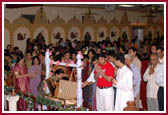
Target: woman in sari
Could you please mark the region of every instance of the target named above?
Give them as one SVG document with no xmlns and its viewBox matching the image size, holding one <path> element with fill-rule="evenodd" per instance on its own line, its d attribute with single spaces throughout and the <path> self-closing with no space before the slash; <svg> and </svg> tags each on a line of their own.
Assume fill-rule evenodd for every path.
<svg viewBox="0 0 168 115">
<path fill-rule="evenodd" d="M 35 74 L 31 77 L 30 78 L 30 88 L 32 92 L 35 97 L 39 96 L 38 85 L 40 84 L 41 78 L 41 70 L 40 61 L 38 57 L 39 56 L 34 56 L 36 57 L 33 57 L 32 65 L 28 71 L 29 74 Z"/>
<path fill-rule="evenodd" d="M 29 91 L 27 92 L 32 92 L 30 91 L 29 82 L 29 76 L 32 76 L 32 74 L 29 74 L 28 75 L 26 66 L 24 62 L 24 58 L 19 56 L 18 55 L 16 62 L 16 63 L 13 70 L 14 71 L 15 79 L 16 77 L 15 84 L 16 89 L 22 92 L 24 92 L 22 93 Z"/>
</svg>

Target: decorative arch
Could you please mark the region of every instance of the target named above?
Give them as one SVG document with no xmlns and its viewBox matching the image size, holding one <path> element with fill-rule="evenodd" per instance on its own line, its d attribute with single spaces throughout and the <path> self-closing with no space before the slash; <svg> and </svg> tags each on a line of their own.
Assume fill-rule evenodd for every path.
<svg viewBox="0 0 168 115">
<path fill-rule="evenodd" d="M 4 50 L 8 44 L 11 44 L 10 37 L 10 33 L 8 29 L 6 27 L 4 30 Z"/>
<path fill-rule="evenodd" d="M 102 26 L 98 28 L 97 35 L 97 40 L 100 41 L 105 40 L 107 36 L 107 30 L 105 26 Z"/>
<path fill-rule="evenodd" d="M 48 20 L 47 19 L 46 14 L 43 8 L 40 8 L 37 12 L 34 20 L 34 24 L 48 24 Z"/>
<path fill-rule="evenodd" d="M 34 32 L 33 37 L 34 38 L 36 38 L 40 32 L 41 34 L 42 32 L 42 34 L 45 39 L 45 43 L 48 44 L 48 30 L 44 27 L 37 27 Z"/>
<path fill-rule="evenodd" d="M 95 38 L 94 33 L 95 32 L 93 27 L 89 26 L 85 28 L 83 32 L 83 41 L 84 39 L 84 38 L 87 32 L 88 32 L 91 37 L 91 41 L 94 41 L 94 36 Z"/>
<path fill-rule="evenodd" d="M 121 19 L 120 24 L 120 25 L 125 26 L 129 26 L 130 24 L 130 22 L 128 18 L 127 12 L 125 11 Z"/>
<path fill-rule="evenodd" d="M 55 24 L 60 25 L 65 24 L 65 21 L 61 18 L 60 17 L 58 14 L 57 18 L 53 19 L 51 23 L 51 24 Z"/>
<path fill-rule="evenodd" d="M 69 20 L 67 24 L 72 25 L 77 25 L 81 24 L 80 20 L 76 18 L 76 16 L 73 17 L 73 18 Z"/>
<path fill-rule="evenodd" d="M 10 21 L 5 18 L 4 20 L 4 24 L 11 24 Z"/>
<path fill-rule="evenodd" d="M 81 32 L 80 34 L 80 28 L 76 26 L 73 26 L 69 29 L 68 34 L 68 39 L 72 41 L 75 40 L 75 39 L 80 41 L 80 36 Z"/>
<path fill-rule="evenodd" d="M 30 33 L 29 29 L 23 26 L 18 28 L 17 28 L 14 33 L 14 47 L 17 46 L 19 46 L 19 49 L 23 51 L 23 54 L 25 52 L 26 48 L 26 42 L 27 38 L 30 38 Z"/>
<path fill-rule="evenodd" d="M 54 44 L 59 41 L 60 38 L 63 38 L 65 41 L 65 31 L 63 27 L 59 26 L 57 27 L 55 27 L 52 32 L 51 35 L 51 42 Z"/>
<path fill-rule="evenodd" d="M 120 35 L 120 31 L 118 27 L 117 26 L 113 26 L 110 30 L 110 35 L 109 36 L 112 41 L 117 40 Z"/>
<path fill-rule="evenodd" d="M 102 15 L 102 18 L 97 21 L 97 24 L 105 25 L 108 24 L 107 19 L 106 21 Z"/>
<path fill-rule="evenodd" d="M 20 17 L 16 19 L 13 21 L 13 24 L 22 24 L 26 25 L 27 24 L 31 24 L 30 21 L 23 17 Z"/>
<path fill-rule="evenodd" d="M 118 26 L 119 25 L 119 21 L 114 17 L 110 22 L 109 24 Z"/>
</svg>

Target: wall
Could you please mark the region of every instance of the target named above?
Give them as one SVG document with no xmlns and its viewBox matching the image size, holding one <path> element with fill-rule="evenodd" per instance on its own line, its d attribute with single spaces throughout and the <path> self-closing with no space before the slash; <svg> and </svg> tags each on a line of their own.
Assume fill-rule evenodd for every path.
<svg viewBox="0 0 168 115">
<path fill-rule="evenodd" d="M 121 36 L 124 31 L 127 33 L 128 39 L 131 39 L 132 27 L 136 26 L 145 28 L 144 29 L 144 35 L 147 35 L 149 31 L 152 31 L 153 37 L 156 37 L 156 32 L 159 30 L 162 35 L 163 33 L 163 17 L 162 17 L 158 14 L 157 18 L 152 19 L 146 18 L 141 18 L 139 17 L 145 14 L 134 12 L 136 11 L 123 11 L 105 12 L 104 10 L 100 9 L 93 9 L 92 12 L 101 14 L 93 17 L 88 18 L 86 15 L 85 18 L 84 24 L 80 23 L 82 22 L 82 16 L 77 14 L 85 12 L 87 12 L 87 9 L 79 8 L 45 7 L 43 9 L 42 14 L 43 18 L 39 18 L 41 14 L 40 7 L 32 7 L 30 8 L 8 9 L 5 8 L 5 41 L 5 45 L 9 43 L 10 43 L 14 46 L 18 46 L 19 43 L 21 48 L 21 49 L 25 51 L 25 41 L 26 39 L 18 42 L 16 34 L 21 33 L 23 36 L 26 32 L 26 38 L 30 37 L 31 39 L 35 38 L 38 34 L 40 31 L 44 35 L 47 44 L 57 42 L 58 40 L 54 38 L 54 33 L 56 36 L 59 32 L 61 37 L 65 39 L 69 39 L 71 34 L 71 32 L 77 33 L 77 37 L 75 39 L 81 40 L 83 40 L 83 38 L 86 32 L 90 32 L 91 37 L 92 35 L 92 40 L 97 41 L 105 39 L 107 35 L 108 37 L 109 35 L 112 40 L 117 40 L 118 37 Z M 20 14 L 34 14 L 36 15 L 34 24 L 32 24 L 27 20 L 22 18 Z M 116 33 L 114 37 L 111 36 L 112 32 Z M 102 31 L 105 35 L 100 37 Z M 94 24 L 94 23 L 94 18 L 96 22 L 96 24 Z M 10 39 L 10 42 L 6 40 L 6 39 Z M 74 39 L 70 39 L 72 42 Z M 22 28 L 26 28 L 27 29 L 22 29 Z M 47 23 L 50 22 L 50 24 Z"/>
</svg>

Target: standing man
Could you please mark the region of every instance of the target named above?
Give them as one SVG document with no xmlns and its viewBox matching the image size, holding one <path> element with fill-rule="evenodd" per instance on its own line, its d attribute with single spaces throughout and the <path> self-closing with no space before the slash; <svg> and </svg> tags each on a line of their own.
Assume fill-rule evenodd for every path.
<svg viewBox="0 0 168 115">
<path fill-rule="evenodd" d="M 130 66 L 131 69 L 133 73 L 133 83 L 134 93 L 134 97 L 136 105 L 136 108 L 139 109 L 140 99 L 140 88 L 141 78 L 141 74 L 139 69 L 136 65 L 132 63 L 133 61 L 132 55 L 131 57 L 129 54 L 126 54 L 125 57 L 125 63 Z"/>
<path fill-rule="evenodd" d="M 157 53 L 159 57 L 159 63 L 163 64 L 164 62 L 164 48 L 162 46 L 158 46 L 157 49 Z"/>
<path fill-rule="evenodd" d="M 114 69 L 112 65 L 108 62 L 106 60 L 106 54 L 102 52 L 102 54 L 101 52 L 98 58 L 98 63 L 100 63 L 96 66 L 95 67 L 95 79 L 97 80 L 96 97 L 96 107 L 98 111 L 111 111 L 113 110 L 114 98 L 114 93 L 112 85 L 112 80 L 114 76 Z"/>
<path fill-rule="evenodd" d="M 141 63 L 141 62 L 136 55 L 137 53 L 137 49 L 133 47 L 132 47 L 128 50 L 129 56 L 130 54 L 133 58 L 133 63 L 138 66 L 139 70 L 141 71 L 142 64 Z"/>
<path fill-rule="evenodd" d="M 145 79 L 143 80 L 147 82 L 147 103 L 148 111 L 158 111 L 158 102 L 157 98 L 158 88 L 159 88 L 155 81 L 156 80 L 156 76 L 157 72 L 156 74 L 156 69 L 158 65 L 158 58 L 157 54 L 151 54 L 150 58 L 151 66 L 150 64 L 146 71 L 143 77 Z"/>
<path fill-rule="evenodd" d="M 133 101 L 134 100 L 133 87 L 133 74 L 131 70 L 125 65 L 125 59 L 123 54 L 119 53 L 120 54 L 117 54 L 115 58 L 116 58 L 115 64 L 119 67 L 119 68 L 117 72 L 116 80 L 114 79 L 113 78 L 113 83 L 116 88 L 117 88 L 116 100 L 115 105 L 115 111 L 123 111 L 123 109 L 127 106 L 127 102 L 129 101 Z"/>
<path fill-rule="evenodd" d="M 164 111 L 164 64 L 159 64 L 159 65 L 156 69 L 156 82 L 159 87 L 159 89 L 157 95 L 159 107 L 159 111 Z"/>
</svg>

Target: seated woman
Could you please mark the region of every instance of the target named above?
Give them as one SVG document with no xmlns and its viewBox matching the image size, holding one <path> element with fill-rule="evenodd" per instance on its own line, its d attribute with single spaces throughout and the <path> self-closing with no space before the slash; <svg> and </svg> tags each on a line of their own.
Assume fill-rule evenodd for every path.
<svg viewBox="0 0 168 115">
<path fill-rule="evenodd" d="M 57 69 L 55 73 L 53 74 L 55 75 L 46 80 L 48 86 L 50 91 L 54 96 L 55 94 L 54 93 L 56 89 L 57 89 L 59 85 L 59 81 L 62 79 L 65 80 L 69 80 L 67 74 L 64 73 L 64 70 L 60 69 Z"/>
<path fill-rule="evenodd" d="M 74 61 L 72 59 L 70 59 L 71 55 L 69 51 L 66 51 L 64 52 L 64 55 L 61 61 L 62 63 L 74 64 Z M 71 78 L 71 81 L 76 81 L 76 77 L 75 76 L 76 75 L 76 70 L 74 72 L 72 71 L 72 68 L 69 68 L 69 67 L 64 67 L 66 69 L 66 72 L 67 72 L 68 76 L 70 77 L 72 73 L 72 78 Z M 73 73 L 72 72 L 73 72 Z"/>
</svg>

